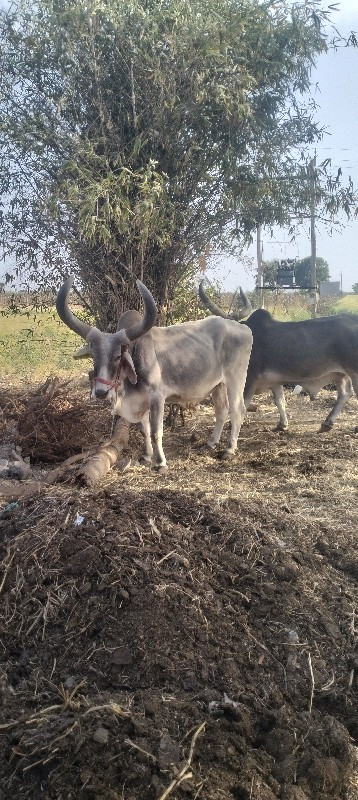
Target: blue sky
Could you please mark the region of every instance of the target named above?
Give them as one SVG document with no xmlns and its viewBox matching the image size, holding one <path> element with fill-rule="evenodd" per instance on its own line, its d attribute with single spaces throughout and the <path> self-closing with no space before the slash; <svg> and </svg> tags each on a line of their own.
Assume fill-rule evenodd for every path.
<svg viewBox="0 0 358 800">
<path fill-rule="evenodd" d="M 328 131 L 322 142 L 317 145 L 317 164 L 329 157 L 334 168 L 341 166 L 344 178 L 352 177 L 355 189 L 358 190 L 358 48 L 349 47 L 331 51 L 319 57 L 316 68 L 312 72 L 312 84 L 318 84 L 318 90 L 313 94 L 318 105 L 317 119 Z M 329 265 L 332 280 L 339 280 L 342 271 L 343 291 L 351 291 L 352 284 L 358 281 L 358 219 L 346 223 L 343 215 L 344 228 L 331 236 L 321 227 L 317 227 L 317 255 L 326 259 Z M 263 256 L 266 260 L 298 257 L 303 258 L 310 254 L 310 235 L 309 224 L 306 224 L 294 243 L 289 242 L 288 232 L 282 229 L 275 229 L 275 238 L 271 239 L 269 229 L 263 233 Z M 239 283 L 248 288 L 254 288 L 254 277 L 250 276 L 239 262 L 229 259 L 223 259 L 220 267 L 208 272 L 208 277 L 217 276 L 228 290 L 235 289 Z M 332 16 L 335 25 L 343 35 L 349 35 L 350 31 L 358 32 L 358 0 L 341 0 L 336 11 Z M 256 244 L 248 249 L 248 255 L 256 260 Z"/>
</svg>

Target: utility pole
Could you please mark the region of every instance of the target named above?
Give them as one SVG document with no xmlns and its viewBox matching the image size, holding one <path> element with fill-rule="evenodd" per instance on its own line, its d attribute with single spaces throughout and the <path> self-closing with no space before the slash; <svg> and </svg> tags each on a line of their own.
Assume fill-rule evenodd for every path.
<svg viewBox="0 0 358 800">
<path fill-rule="evenodd" d="M 262 270 L 262 225 L 259 223 L 257 227 L 257 284 L 259 296 L 259 303 L 261 308 L 265 307 L 264 306 L 263 277 Z"/>
<path fill-rule="evenodd" d="M 310 301 L 312 317 L 316 317 L 316 309 L 317 297 L 316 292 L 317 282 L 316 259 L 316 241 L 315 220 L 316 208 L 315 185 L 316 155 L 310 162 L 309 169 L 310 193 L 310 208 L 311 230 L 311 280 Z"/>
</svg>

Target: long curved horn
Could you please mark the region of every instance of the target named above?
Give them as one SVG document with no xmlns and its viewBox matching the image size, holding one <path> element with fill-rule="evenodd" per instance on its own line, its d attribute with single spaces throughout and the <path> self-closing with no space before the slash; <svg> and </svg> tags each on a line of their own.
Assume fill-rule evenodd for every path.
<svg viewBox="0 0 358 800">
<path fill-rule="evenodd" d="M 155 301 L 152 295 L 145 285 L 138 279 L 136 283 L 144 303 L 144 317 L 139 322 L 128 329 L 119 331 L 114 334 L 119 342 L 122 344 L 127 344 L 143 335 L 151 329 L 155 324 L 157 320 L 158 312 Z"/>
<path fill-rule="evenodd" d="M 61 320 L 73 331 L 84 339 L 86 339 L 92 327 L 92 326 L 78 319 L 70 310 L 68 304 L 68 296 L 75 277 L 72 275 L 67 279 L 58 292 L 56 300 L 56 310 Z"/>
<path fill-rule="evenodd" d="M 206 308 L 211 311 L 214 315 L 222 317 L 227 319 L 231 317 L 226 313 L 209 298 L 206 294 L 203 287 L 203 281 L 201 281 L 199 285 L 199 296 Z"/>
<path fill-rule="evenodd" d="M 248 316 L 252 311 L 252 306 L 247 296 L 244 292 L 241 287 L 239 288 L 241 300 L 243 304 L 242 308 L 239 310 L 237 314 L 235 314 L 235 318 L 237 318 L 240 320 Z"/>
</svg>

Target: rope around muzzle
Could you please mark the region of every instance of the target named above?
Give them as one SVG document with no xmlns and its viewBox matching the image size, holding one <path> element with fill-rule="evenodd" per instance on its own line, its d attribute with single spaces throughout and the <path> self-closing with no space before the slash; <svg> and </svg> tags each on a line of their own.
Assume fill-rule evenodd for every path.
<svg viewBox="0 0 358 800">
<path fill-rule="evenodd" d="M 119 384 L 119 380 L 117 379 L 114 381 L 110 381 L 97 377 L 93 377 L 93 382 L 94 384 L 99 383 L 106 385 L 107 385 L 111 388 L 116 389 Z"/>
<path fill-rule="evenodd" d="M 121 357 L 119 362 L 116 376 L 113 382 L 108 380 L 100 378 L 96 376 L 92 379 L 92 384 L 94 385 L 97 383 L 103 384 L 111 388 L 116 390 L 120 383 L 119 377 L 123 363 L 123 358 L 124 352 L 128 351 L 128 345 L 121 345 Z"/>
<path fill-rule="evenodd" d="M 110 437 L 112 437 L 114 429 L 116 413 L 115 415 L 115 404 L 117 397 L 117 390 L 120 383 L 119 377 L 123 363 L 123 356 L 124 352 L 128 350 L 128 345 L 122 345 L 121 350 L 121 357 L 119 362 L 116 376 L 113 382 L 108 380 L 100 378 L 96 376 L 90 381 L 91 389 L 97 384 L 102 384 L 109 387 L 110 389 L 114 389 L 116 394 L 115 398 L 112 403 L 112 422 L 111 426 Z"/>
</svg>

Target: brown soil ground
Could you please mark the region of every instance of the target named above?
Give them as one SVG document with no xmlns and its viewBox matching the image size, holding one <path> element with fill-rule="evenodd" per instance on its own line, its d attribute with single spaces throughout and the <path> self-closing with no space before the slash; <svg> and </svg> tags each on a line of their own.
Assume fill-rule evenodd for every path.
<svg viewBox="0 0 358 800">
<path fill-rule="evenodd" d="M 355 539 L 358 527 L 357 400 L 352 399 L 331 433 L 316 433 L 334 396 L 325 390 L 314 404 L 304 397 L 288 396 L 289 433 L 274 432 L 277 414 L 268 397 L 260 398 L 257 414 L 249 414 L 241 433 L 238 455 L 229 463 L 200 450 L 214 419 L 211 407 L 201 407 L 188 416 L 185 427 L 164 435 L 170 473 L 164 478 L 134 462 L 125 473 L 114 472 L 92 493 L 72 483 L 49 487 L 37 496 L 4 509 L 0 515 L 2 634 L 0 652 L 0 694 L 2 701 L 0 799 L 57 800 L 196 800 L 358 800 L 358 787 L 354 743 L 358 742 L 356 621 L 358 562 Z M 138 458 L 141 438 L 134 431 L 130 450 Z"/>
</svg>

